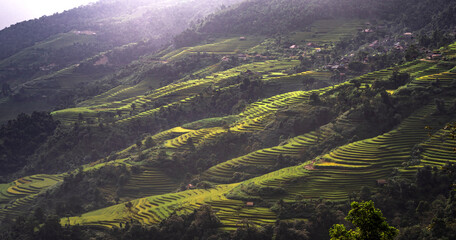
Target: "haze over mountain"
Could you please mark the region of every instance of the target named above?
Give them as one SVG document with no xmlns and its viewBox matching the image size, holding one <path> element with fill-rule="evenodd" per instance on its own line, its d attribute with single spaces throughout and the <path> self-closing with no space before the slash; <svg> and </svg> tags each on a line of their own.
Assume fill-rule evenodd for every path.
<svg viewBox="0 0 456 240">
<path fill-rule="evenodd" d="M 0 29 L 3 29 L 19 22 L 39 18 L 46 15 L 48 16 L 53 14 L 58 13 L 80 6 L 85 5 L 96 2 L 96 0 L 69 0 L 65 1 L 45 0 L 38 1 L 28 0 L 15 1 L 1 0 L 0 3 L 1 8 L 0 11 Z"/>
<path fill-rule="evenodd" d="M 13 25 L 0 31 L 0 239 L 375 239 L 456 239 L 456 2 L 448 0 L 232 0 L 132 1 L 103 0 L 92 4 Z"/>
</svg>

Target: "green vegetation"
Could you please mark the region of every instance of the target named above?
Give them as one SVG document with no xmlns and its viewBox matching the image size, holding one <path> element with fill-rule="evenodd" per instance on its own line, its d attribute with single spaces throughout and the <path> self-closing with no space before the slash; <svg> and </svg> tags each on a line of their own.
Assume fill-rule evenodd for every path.
<svg viewBox="0 0 456 240">
<path fill-rule="evenodd" d="M 436 4 L 426 0 L 414 1 L 293 1 L 227 0 L 207 5 L 207 1 L 183 1 L 181 5 L 165 0 L 148 3 L 135 1 L 119 4 L 108 1 L 12 27 L 0 33 L 0 40 L 32 28 L 33 23 L 49 22 L 48 27 L 40 27 L 30 41 L 20 41 L 0 53 L 1 121 L 21 111 L 39 106 L 53 112 L 24 114 L 3 124 L 0 130 L 0 239 L 329 239 L 455 239 L 455 156 L 456 87 L 455 36 L 452 32 L 454 3 Z M 56 25 L 58 18 L 67 24 L 75 14 L 70 30 Z M 102 7 L 106 7 L 101 16 L 82 17 Z M 398 6 L 407 7 L 403 14 Z"/>
<path fill-rule="evenodd" d="M 251 48 L 259 44 L 265 38 L 256 36 L 245 36 L 241 41 L 239 36 L 231 38 L 221 39 L 214 40 L 214 43 L 204 44 L 206 45 L 200 45 L 193 47 L 187 47 L 181 48 L 171 52 L 167 53 L 161 57 L 162 60 L 167 61 L 172 61 L 183 57 L 189 54 L 209 54 L 226 55 L 230 55 L 242 53 Z"/>
<path fill-rule="evenodd" d="M 290 40 L 298 44 L 308 44 L 306 43 L 322 44 L 335 43 L 344 38 L 350 37 L 360 29 L 364 27 L 364 23 L 362 20 L 352 19 L 332 19 L 328 20 L 322 20 L 316 21 L 311 25 L 309 27 L 308 31 L 302 32 L 298 31 L 290 36 Z"/>
<path fill-rule="evenodd" d="M 54 186 L 58 183 L 63 179 L 63 175 L 49 175 L 39 174 L 41 175 L 26 176 L 28 177 L 21 178 L 9 184 L 2 184 L 2 188 L 0 190 L 0 206 L 2 207 L 1 212 L 0 219 L 2 220 L 9 215 L 9 216 L 13 216 L 18 217 L 28 212 L 31 206 L 39 194 L 43 193 L 49 188 Z"/>
<path fill-rule="evenodd" d="M 393 227 L 389 226 L 382 214 L 380 210 L 375 208 L 372 201 L 357 203 L 359 202 L 352 202 L 351 205 L 352 208 L 348 214 L 345 220 L 352 222 L 356 229 L 347 231 L 344 225 L 336 224 L 330 231 L 330 236 L 332 240 L 343 239 L 378 239 L 391 240 L 395 238 L 398 234 L 398 230 Z"/>
<path fill-rule="evenodd" d="M 55 121 L 50 114 L 42 112 L 33 112 L 30 116 L 25 114 L 21 114 L 14 120 L 10 121 L 6 124 L 1 126 L 0 131 L 0 149 L 2 153 L 0 156 L 0 162 L 2 166 L 0 174 L 5 175 L 17 171 L 21 168 L 26 165 L 27 159 L 28 156 L 34 153 L 47 138 L 52 135 L 59 124 L 59 122 Z"/>
<path fill-rule="evenodd" d="M 168 85 L 157 89 L 146 95 L 141 95 L 119 101 L 113 101 L 114 99 L 106 103 L 99 105 L 86 106 L 72 109 L 66 109 L 54 112 L 53 116 L 57 119 L 66 124 L 77 122 L 79 114 L 82 114 L 86 122 L 93 124 L 97 122 L 97 118 L 100 117 L 121 123 L 130 122 L 133 120 L 151 116 L 161 111 L 176 107 L 184 107 L 190 105 L 199 96 L 201 96 L 208 87 L 216 88 L 215 91 L 223 91 L 235 86 L 234 84 L 230 86 L 224 86 L 225 82 L 240 75 L 244 71 L 252 70 L 260 74 L 269 74 L 282 71 L 298 64 L 298 61 L 283 61 L 271 60 L 273 61 L 257 62 L 243 65 L 205 77 L 200 79 L 185 81 Z M 154 107 L 157 102 L 161 102 L 160 107 Z M 263 79 L 268 81 L 268 78 Z"/>
</svg>

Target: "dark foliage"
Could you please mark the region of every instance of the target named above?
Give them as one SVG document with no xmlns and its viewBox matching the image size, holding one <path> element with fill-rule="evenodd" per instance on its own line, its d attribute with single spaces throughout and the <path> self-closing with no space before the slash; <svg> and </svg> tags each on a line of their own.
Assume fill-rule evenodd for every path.
<svg viewBox="0 0 456 240">
<path fill-rule="evenodd" d="M 284 0 L 263 1 L 259 0 L 244 1 L 237 6 L 229 8 L 215 14 L 209 15 L 206 19 L 195 24 L 192 29 L 186 31 L 176 37 L 174 42 L 179 46 L 186 46 L 194 44 L 204 39 L 204 34 L 224 34 L 228 33 L 245 34 L 266 34 L 270 35 L 308 28 L 314 20 L 341 17 L 376 18 L 400 23 L 399 27 L 407 27 L 414 31 L 422 29 L 432 30 L 439 29 L 450 29 L 455 26 L 456 4 L 450 0 L 441 0 L 437 2 L 430 0 L 413 1 L 409 0 L 390 0 L 386 1 L 344 0 L 340 1 L 330 0 L 308 0 L 304 1 Z"/>
<path fill-rule="evenodd" d="M 5 175 L 16 171 L 25 165 L 27 157 L 34 153 L 54 132 L 59 123 L 53 120 L 52 116 L 48 113 L 42 112 L 33 112 L 31 115 L 23 114 L 18 115 L 16 119 L 8 121 L 7 123 L 2 125 L 0 129 L 0 165 L 2 166 L 0 169 L 0 175 Z"/>
</svg>

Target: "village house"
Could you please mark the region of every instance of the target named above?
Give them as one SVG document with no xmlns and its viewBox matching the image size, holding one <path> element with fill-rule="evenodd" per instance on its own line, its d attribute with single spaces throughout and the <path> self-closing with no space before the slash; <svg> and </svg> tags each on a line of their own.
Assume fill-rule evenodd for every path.
<svg viewBox="0 0 456 240">
<path fill-rule="evenodd" d="M 407 39 L 413 39 L 413 33 L 409 32 L 407 32 L 402 35 Z"/>
<path fill-rule="evenodd" d="M 337 64 L 335 65 L 330 65 L 330 70 L 334 71 L 338 70 L 342 70 L 346 69 L 342 66 Z"/>
<path fill-rule="evenodd" d="M 221 60 L 223 62 L 229 62 L 231 59 L 227 56 L 223 56 Z"/>
</svg>

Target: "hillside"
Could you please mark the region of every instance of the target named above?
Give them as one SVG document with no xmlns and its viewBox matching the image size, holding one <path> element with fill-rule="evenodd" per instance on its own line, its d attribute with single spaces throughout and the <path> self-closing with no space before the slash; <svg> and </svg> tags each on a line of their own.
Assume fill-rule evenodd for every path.
<svg viewBox="0 0 456 240">
<path fill-rule="evenodd" d="M 22 112 L 30 113 L 34 110 L 45 111 L 50 111 L 56 108 L 68 107 L 83 99 L 97 95 L 116 85 L 112 76 L 120 69 L 127 66 L 142 56 L 155 51 L 171 40 L 173 36 L 186 29 L 192 22 L 216 10 L 223 4 L 227 5 L 236 4 L 240 0 L 214 1 L 182 1 L 178 4 L 166 0 L 153 2 L 136 0 L 134 1 L 104 1 L 74 9 L 58 14 L 16 24 L 0 32 L 0 84 L 10 90 L 1 94 L 0 110 L 9 114 L 2 114 L 1 122 L 11 119 Z M 101 85 L 106 85 L 105 89 L 99 89 Z"/>
<path fill-rule="evenodd" d="M 5 52 L 0 68 L 29 69 L 15 77 L 7 77 L 8 89 L 4 84 L 0 111 L 8 122 L 0 127 L 0 215 L 2 239 L 246 239 L 329 239 L 328 230 L 335 224 L 351 225 L 344 218 L 350 209 L 350 202 L 373 200 L 383 213 L 390 225 L 400 230 L 396 239 L 453 239 L 455 231 L 456 100 L 456 38 L 452 23 L 454 3 L 431 8 L 431 1 L 385 1 L 381 2 L 352 0 L 336 1 L 251 0 L 247 1 L 183 1 L 177 4 L 170 1 L 128 1 L 119 5 L 117 1 L 104 1 L 58 15 L 23 23 L 24 27 L 35 24 L 53 29 L 47 36 L 35 35 L 33 44 L 24 41 L 13 48 L 15 52 Z M 63 30 L 45 25 L 40 21 L 54 21 L 69 14 L 89 15 L 97 9 L 106 9 L 105 14 L 82 21 L 86 24 L 106 23 L 105 36 L 128 35 L 131 39 L 114 40 L 107 45 L 100 44 L 99 31 L 94 28 Z M 413 22 L 414 14 L 431 14 L 433 18 L 426 22 Z M 48 113 L 22 114 L 12 120 L 15 113 L 51 109 Z M 16 25 L 0 33 L 0 41 L 10 30 L 22 34 Z M 407 7 L 403 15 L 398 15 L 397 3 Z M 137 23 L 152 18 L 163 20 L 143 25 Z M 54 61 L 66 63 L 58 66 L 46 65 Z M 79 25 L 82 18 L 67 18 Z M 137 28 L 124 28 L 134 23 Z"/>
</svg>

